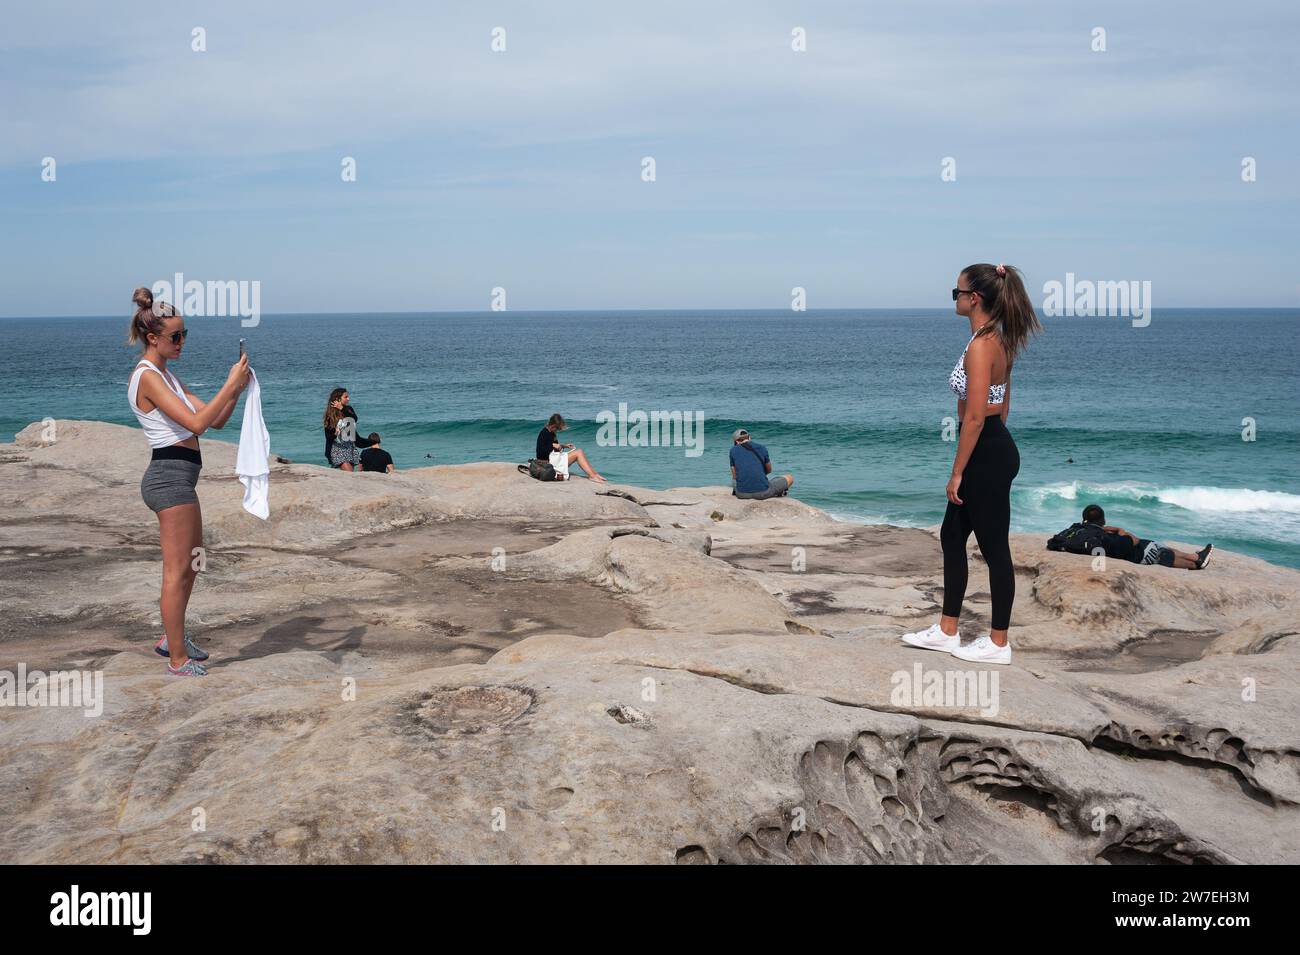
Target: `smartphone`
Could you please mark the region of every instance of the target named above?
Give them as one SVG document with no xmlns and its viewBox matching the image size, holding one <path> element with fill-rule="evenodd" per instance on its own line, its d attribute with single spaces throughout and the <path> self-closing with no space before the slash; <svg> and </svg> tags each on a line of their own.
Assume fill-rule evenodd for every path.
<svg viewBox="0 0 1300 955">
<path fill-rule="evenodd" d="M 246 352 L 246 340 L 242 338 L 239 341 L 239 354 L 241 359 L 245 356 Z"/>
</svg>

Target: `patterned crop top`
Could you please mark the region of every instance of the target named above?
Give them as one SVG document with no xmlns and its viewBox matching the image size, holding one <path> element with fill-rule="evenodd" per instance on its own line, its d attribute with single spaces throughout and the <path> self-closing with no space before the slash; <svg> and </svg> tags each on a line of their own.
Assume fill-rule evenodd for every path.
<svg viewBox="0 0 1300 955">
<path fill-rule="evenodd" d="M 949 377 L 949 386 L 959 400 L 965 401 L 967 397 L 967 376 L 964 364 L 964 360 L 970 344 L 974 341 L 976 335 L 972 337 L 963 351 Z M 1007 383 L 989 385 L 988 405 L 1002 404 L 1005 400 Z"/>
</svg>

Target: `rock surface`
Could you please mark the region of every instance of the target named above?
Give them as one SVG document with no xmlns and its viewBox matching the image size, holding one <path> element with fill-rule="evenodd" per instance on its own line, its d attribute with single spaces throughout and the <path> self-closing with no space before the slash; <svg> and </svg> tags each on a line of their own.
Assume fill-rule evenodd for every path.
<svg viewBox="0 0 1300 955">
<path fill-rule="evenodd" d="M 190 605 L 190 634 L 213 654 L 206 680 L 169 679 L 154 653 L 160 566 L 156 522 L 138 497 L 148 450 L 134 428 L 59 420 L 52 431 L 35 424 L 0 449 L 0 670 L 79 670 L 103 674 L 103 714 L 88 718 L 78 707 L 0 707 L 0 862 L 1300 862 L 1300 573 L 1227 552 L 1198 574 L 1045 552 L 1039 537 L 1013 536 L 1017 581 L 1013 666 L 984 668 L 901 645 L 896 636 L 936 618 L 942 587 L 939 547 L 932 531 L 840 523 L 795 500 L 735 501 L 725 488 L 645 489 L 574 482 L 542 485 L 503 463 L 432 467 L 383 476 L 273 463 L 270 522 L 243 513 L 232 445 L 204 441 L 205 565 Z M 989 623 L 986 576 L 975 551 L 963 632 L 972 637 Z"/>
</svg>

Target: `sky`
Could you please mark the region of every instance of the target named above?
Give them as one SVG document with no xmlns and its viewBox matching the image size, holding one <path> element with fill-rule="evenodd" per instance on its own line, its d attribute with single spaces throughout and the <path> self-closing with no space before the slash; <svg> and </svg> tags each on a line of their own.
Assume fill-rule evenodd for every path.
<svg viewBox="0 0 1300 955">
<path fill-rule="evenodd" d="M 1049 280 L 1151 281 L 1153 307 L 1300 306 L 1297 230 L 1300 171 L 1300 5 L 1291 0 L 1095 0 L 1086 4 L 1024 0 L 606 2 L 168 3 L 52 2 L 9 7 L 0 54 L 0 316 L 129 315 L 132 289 L 183 273 L 187 279 L 260 282 L 262 312 L 487 310 L 498 286 L 511 309 L 784 308 L 800 286 L 810 308 L 941 307 L 961 266 L 985 260 L 1019 265 L 1035 300 Z M 344 157 L 356 160 L 356 181 L 342 180 Z M 1242 181 L 1243 158 L 1255 160 L 1256 181 Z M 655 181 L 643 180 L 643 158 L 654 159 Z M 1105 52 L 1094 51 L 1094 29 L 1105 29 Z M 494 29 L 504 29 L 505 50 L 492 50 Z M 195 28 L 203 29 L 206 50 L 193 50 Z"/>
</svg>

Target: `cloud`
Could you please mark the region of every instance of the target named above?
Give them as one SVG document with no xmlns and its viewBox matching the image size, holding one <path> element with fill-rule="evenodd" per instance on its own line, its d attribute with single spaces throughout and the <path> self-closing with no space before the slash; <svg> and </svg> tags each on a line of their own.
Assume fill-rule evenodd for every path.
<svg viewBox="0 0 1300 955">
<path fill-rule="evenodd" d="M 932 3 L 867 17 L 859 4 L 693 4 L 668 1 L 640 9 L 589 3 L 452 8 L 430 5 L 302 4 L 268 11 L 248 3 L 201 10 L 126 6 L 105 17 L 98 2 L 72 5 L 82 14 L 67 32 L 68 11 L 19 10 L 2 77 L 9 103 L 0 138 L 0 163 L 14 164 L 53 154 L 72 162 L 276 154 L 439 139 L 452 147 L 547 145 L 602 140 L 747 138 L 755 128 L 811 143 L 845 139 L 864 147 L 880 134 L 977 145 L 1014 136 L 1113 144 L 1132 139 L 1133 127 L 1166 128 L 1213 115 L 1243 119 L 1294 107 L 1284 87 L 1258 83 L 1239 44 L 1264 39 L 1257 27 L 1149 13 L 1139 28 L 1131 11 L 1114 5 L 1110 52 L 1095 55 L 1088 47 L 1091 22 L 1066 15 L 999 16 L 1007 5 L 982 5 L 976 16 L 965 2 Z M 808 53 L 791 52 L 789 30 L 798 23 L 809 31 Z M 190 29 L 206 28 L 208 52 L 190 52 Z M 505 25 L 507 52 L 490 52 L 490 30 Z"/>
</svg>

